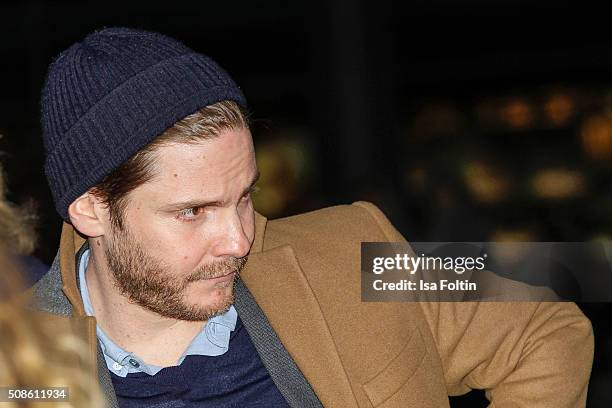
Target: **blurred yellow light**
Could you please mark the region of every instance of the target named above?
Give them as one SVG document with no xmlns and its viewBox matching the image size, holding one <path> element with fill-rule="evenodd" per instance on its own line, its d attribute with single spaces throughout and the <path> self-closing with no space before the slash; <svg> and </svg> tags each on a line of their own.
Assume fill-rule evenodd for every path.
<svg viewBox="0 0 612 408">
<path fill-rule="evenodd" d="M 608 117 L 601 115 L 590 116 L 582 125 L 581 132 L 581 139 L 584 150 L 591 158 L 599 160 L 612 158 L 612 123 Z"/>
<path fill-rule="evenodd" d="M 601 232 L 592 236 L 589 241 L 594 242 L 596 242 L 608 244 L 612 243 L 612 235 L 609 235 L 611 234 L 605 232 Z"/>
<path fill-rule="evenodd" d="M 495 170 L 492 167 L 479 162 L 471 162 L 464 169 L 463 176 L 466 186 L 469 191 L 478 201 L 490 204 L 498 202 L 505 198 L 509 190 L 510 183 Z"/>
<path fill-rule="evenodd" d="M 554 94 L 545 102 L 544 109 L 547 118 L 554 126 L 561 126 L 566 125 L 571 118 L 574 112 L 574 102 L 568 95 L 562 94 Z"/>
<path fill-rule="evenodd" d="M 542 198 L 549 199 L 562 199 L 575 197 L 583 193 L 585 189 L 585 179 L 582 173 L 574 170 L 562 169 L 544 169 L 535 174 L 532 180 L 531 185 L 534 194 Z"/>
<path fill-rule="evenodd" d="M 282 164 L 278 157 L 275 153 L 274 149 L 271 149 L 269 145 L 263 145 L 257 149 L 256 156 L 257 163 L 261 176 L 261 181 L 266 182 L 269 180 L 275 179 L 278 175 L 282 173 Z"/>
<path fill-rule="evenodd" d="M 529 255 L 534 251 L 533 247 L 518 244 L 516 245 L 494 245 L 487 250 L 491 258 L 507 267 L 512 266 L 516 266 L 529 259 Z M 528 229 L 510 229 L 500 228 L 493 233 L 490 240 L 494 242 L 518 243 L 527 242 L 538 241 L 536 234 L 532 231 Z"/>
<path fill-rule="evenodd" d="M 518 129 L 526 128 L 532 125 L 533 119 L 533 112 L 531 107 L 525 100 L 515 99 L 510 101 L 501 108 L 500 117 L 503 122 L 515 128 L 520 128 Z"/>
<path fill-rule="evenodd" d="M 253 204 L 255 209 L 259 212 L 269 217 L 275 216 L 281 213 L 285 208 L 287 204 L 287 195 L 285 191 L 283 191 L 282 187 L 274 185 L 270 185 L 262 188 L 259 192 L 253 196 Z"/>
<path fill-rule="evenodd" d="M 304 144 L 289 137 L 262 143 L 258 145 L 256 156 L 260 177 L 258 184 L 260 191 L 253 198 L 255 208 L 262 213 L 270 217 L 282 215 L 284 210 L 302 193 L 310 164 L 307 150 Z"/>
<path fill-rule="evenodd" d="M 300 143 L 296 141 L 284 141 L 276 146 L 277 153 L 282 159 L 285 170 L 287 176 L 290 177 L 292 182 L 297 182 L 304 175 L 307 165 L 308 158 L 306 154 L 305 147 Z"/>
</svg>

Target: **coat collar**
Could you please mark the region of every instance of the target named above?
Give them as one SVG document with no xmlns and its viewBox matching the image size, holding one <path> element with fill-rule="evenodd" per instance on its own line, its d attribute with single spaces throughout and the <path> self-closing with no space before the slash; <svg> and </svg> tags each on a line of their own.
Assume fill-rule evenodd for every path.
<svg viewBox="0 0 612 408">
<path fill-rule="evenodd" d="M 283 245 L 264 250 L 264 240 L 267 224 L 267 218 L 255 212 L 255 236 L 247 264 L 241 274 L 241 279 L 250 291 L 289 354 L 303 373 L 324 406 L 337 407 L 356 407 L 357 403 L 321 308 L 291 246 Z M 70 224 L 64 223 L 60 245 L 60 266 L 64 293 L 72 305 L 74 316 L 84 316 L 85 312 L 76 281 L 75 255 L 86 241 Z"/>
</svg>

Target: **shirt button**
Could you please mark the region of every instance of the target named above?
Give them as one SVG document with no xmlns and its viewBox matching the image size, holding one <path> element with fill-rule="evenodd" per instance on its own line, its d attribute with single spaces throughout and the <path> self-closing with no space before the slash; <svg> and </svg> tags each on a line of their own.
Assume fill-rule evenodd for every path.
<svg viewBox="0 0 612 408">
<path fill-rule="evenodd" d="M 114 362 L 112 366 L 113 369 L 117 371 L 120 371 L 123 367 L 122 365 L 116 362 Z"/>
<path fill-rule="evenodd" d="M 136 368 L 137 368 L 141 365 L 134 359 L 130 359 L 129 361 L 132 366 Z"/>
</svg>

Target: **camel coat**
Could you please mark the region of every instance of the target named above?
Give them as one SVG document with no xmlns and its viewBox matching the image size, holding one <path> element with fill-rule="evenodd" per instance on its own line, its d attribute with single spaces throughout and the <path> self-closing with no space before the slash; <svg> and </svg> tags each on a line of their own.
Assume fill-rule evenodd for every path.
<svg viewBox="0 0 612 408">
<path fill-rule="evenodd" d="M 241 275 L 242 281 L 263 314 L 270 340 L 264 340 L 250 332 L 258 326 L 248 322 L 247 313 L 239 312 L 260 353 L 267 343 L 280 342 L 275 348 L 298 368 L 298 380 L 308 382 L 303 389 L 312 390 L 322 406 L 341 408 L 449 407 L 448 396 L 466 393 L 471 389 L 484 389 L 492 407 L 556 408 L 584 407 L 593 354 L 593 336 L 590 322 L 572 302 L 361 302 L 360 242 L 406 242 L 380 211 L 370 203 L 358 202 L 271 221 L 256 213 L 256 236 L 247 265 Z M 69 224 L 65 224 L 56 263 L 57 274 L 49 273 L 34 289 L 34 298 L 39 308 L 55 315 L 58 321 L 72 321 L 69 326 L 88 340 L 90 357 L 110 406 L 117 406 L 111 384 L 96 341 L 95 318 L 85 316 L 76 278 L 75 255 L 85 242 Z M 283 366 L 278 364 L 270 371 L 277 385 L 283 382 Z M 307 406 L 297 398 L 289 402 L 294 406 Z M 299 389 L 293 384 L 286 389 Z"/>
</svg>

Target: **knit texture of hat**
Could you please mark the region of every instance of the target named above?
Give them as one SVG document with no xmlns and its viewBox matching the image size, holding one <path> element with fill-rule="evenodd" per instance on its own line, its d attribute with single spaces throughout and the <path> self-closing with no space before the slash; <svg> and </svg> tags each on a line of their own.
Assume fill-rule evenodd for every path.
<svg viewBox="0 0 612 408">
<path fill-rule="evenodd" d="M 41 100 L 43 135 L 46 154 L 45 171 L 57 210 L 63 219 L 68 220 L 68 207 L 74 200 L 94 186 L 176 122 L 204 107 L 225 100 L 231 100 L 246 108 L 246 100 L 240 89 L 223 69 L 207 56 L 195 52 L 176 40 L 156 33 L 124 28 L 109 28 L 91 34 L 59 55 L 49 69 Z"/>
</svg>

